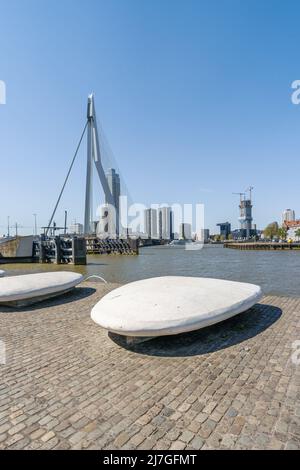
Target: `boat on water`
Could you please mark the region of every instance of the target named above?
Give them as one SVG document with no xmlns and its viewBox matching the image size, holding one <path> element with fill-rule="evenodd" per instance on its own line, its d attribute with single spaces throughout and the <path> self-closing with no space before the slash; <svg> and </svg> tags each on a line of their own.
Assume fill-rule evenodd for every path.
<svg viewBox="0 0 300 470">
<path fill-rule="evenodd" d="M 186 239 L 183 239 L 179 240 L 174 240 L 168 244 L 169 247 L 178 248 L 183 248 L 187 250 L 198 250 L 202 248 L 203 246 L 203 242 L 199 241 L 194 241 L 189 239 L 185 240 Z"/>
<path fill-rule="evenodd" d="M 193 243 L 196 243 L 189 239 L 181 239 L 177 240 L 174 240 L 169 243 L 168 246 L 175 247 L 186 247 L 184 246 L 195 244 Z"/>
<path fill-rule="evenodd" d="M 7 263 L 22 260 L 26 260 L 31 261 L 33 256 L 33 244 L 34 238 L 33 234 L 28 236 L 22 236 L 6 237 L 0 238 L 0 263 Z"/>
</svg>

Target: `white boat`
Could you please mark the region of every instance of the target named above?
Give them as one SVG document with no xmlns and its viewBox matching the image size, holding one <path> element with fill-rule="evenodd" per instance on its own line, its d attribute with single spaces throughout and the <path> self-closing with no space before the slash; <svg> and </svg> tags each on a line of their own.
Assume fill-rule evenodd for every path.
<svg viewBox="0 0 300 470">
<path fill-rule="evenodd" d="M 59 272 L 49 272 L 30 274 L 21 275 L 6 277 L 0 279 L 0 305 L 7 305 L 20 307 L 41 301 L 67 292 L 71 290 L 83 280 L 83 276 L 77 273 L 61 271 Z"/>
<path fill-rule="evenodd" d="M 192 245 L 194 242 L 191 240 L 179 239 L 181 240 L 172 240 L 168 245 L 168 246 L 173 247 L 186 247 L 186 245 Z"/>
<path fill-rule="evenodd" d="M 129 337 L 151 337 L 167 335 L 172 335 L 195 330 L 220 322 L 247 310 L 260 300 L 262 294 L 260 286 L 251 284 L 217 279 L 175 276 L 167 276 L 147 279 L 130 283 L 114 290 L 103 297 L 94 307 L 91 312 L 91 318 L 102 327 L 112 332 Z"/>
</svg>

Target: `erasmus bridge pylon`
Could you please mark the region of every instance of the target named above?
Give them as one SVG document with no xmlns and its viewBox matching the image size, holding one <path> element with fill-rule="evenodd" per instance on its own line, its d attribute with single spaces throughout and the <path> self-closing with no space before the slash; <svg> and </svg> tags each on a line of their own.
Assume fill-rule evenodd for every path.
<svg viewBox="0 0 300 470">
<path fill-rule="evenodd" d="M 87 161 L 86 184 L 85 206 L 84 225 L 84 233 L 89 234 L 93 232 L 93 170 L 94 166 L 96 168 L 104 193 L 106 202 L 109 204 L 114 205 L 114 201 L 101 161 L 101 150 L 100 148 L 94 99 L 94 94 L 88 95 L 87 116 Z"/>
<path fill-rule="evenodd" d="M 94 95 L 92 94 L 88 96 L 87 119 L 74 155 L 62 187 L 55 205 L 47 227 L 45 233 L 47 237 L 48 231 L 52 228 L 51 226 L 66 185 L 68 180 L 76 158 L 84 136 L 87 129 L 87 162 L 86 185 L 85 205 L 84 224 L 84 233 L 87 235 L 93 233 L 93 206 L 92 202 L 93 190 L 93 169 L 95 165 L 103 190 L 106 204 L 116 207 L 116 202 L 115 202 L 104 171 L 101 160 L 101 153 L 99 139 L 94 101 Z"/>
</svg>

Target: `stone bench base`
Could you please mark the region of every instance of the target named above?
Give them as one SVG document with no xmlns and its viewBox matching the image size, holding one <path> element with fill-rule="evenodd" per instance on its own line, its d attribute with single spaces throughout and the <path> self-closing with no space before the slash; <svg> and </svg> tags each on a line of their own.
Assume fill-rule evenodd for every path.
<svg viewBox="0 0 300 470">
<path fill-rule="evenodd" d="M 73 287 L 63 291 L 57 292 L 51 294 L 47 294 L 30 298 L 17 300 L 6 302 L 0 302 L 0 307 L 2 306 L 20 308 L 26 307 L 43 301 L 46 300 L 63 295 L 73 290 L 75 288 Z"/>
<path fill-rule="evenodd" d="M 155 338 L 154 336 L 143 337 L 133 336 L 124 336 L 126 343 L 129 346 L 137 345 L 138 344 L 151 340 Z"/>
</svg>

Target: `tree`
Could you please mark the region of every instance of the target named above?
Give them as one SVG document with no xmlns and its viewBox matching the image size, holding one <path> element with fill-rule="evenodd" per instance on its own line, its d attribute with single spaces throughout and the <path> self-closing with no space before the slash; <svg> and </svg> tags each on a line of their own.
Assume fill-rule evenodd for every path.
<svg viewBox="0 0 300 470">
<path fill-rule="evenodd" d="M 266 227 L 263 233 L 266 238 L 272 239 L 277 236 L 278 236 L 278 229 L 279 231 L 278 223 L 276 222 L 272 222 Z"/>
<path fill-rule="evenodd" d="M 299 241 L 300 235 L 300 228 L 295 231 L 295 236 L 296 236 L 298 241 Z"/>
<path fill-rule="evenodd" d="M 287 235 L 287 231 L 285 227 L 280 227 L 279 229 L 278 227 L 278 231 L 277 233 L 280 239 L 285 240 Z"/>
</svg>

